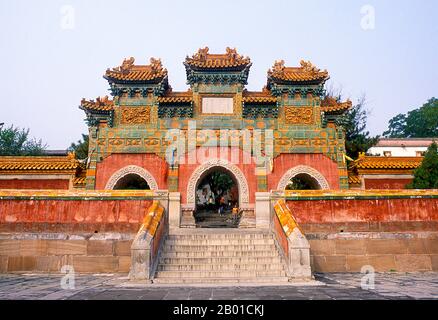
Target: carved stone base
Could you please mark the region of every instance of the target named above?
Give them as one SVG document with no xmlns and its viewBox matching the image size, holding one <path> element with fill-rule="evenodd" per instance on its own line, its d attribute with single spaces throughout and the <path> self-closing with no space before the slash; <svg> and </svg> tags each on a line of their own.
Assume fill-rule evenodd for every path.
<svg viewBox="0 0 438 320">
<path fill-rule="evenodd" d="M 255 213 L 254 208 L 248 207 L 246 208 L 242 208 L 242 215 L 240 219 L 239 226 L 239 228 L 256 228 L 256 217 Z"/>
<path fill-rule="evenodd" d="M 288 256 L 288 268 L 287 273 L 290 281 L 296 279 L 312 280 L 312 276 L 310 262 L 310 245 L 308 241 L 298 228 L 295 228 L 288 238 L 288 247 L 289 251 Z"/>
<path fill-rule="evenodd" d="M 181 220 L 180 227 L 183 228 L 196 228 L 196 224 L 195 219 L 193 214 L 195 209 L 194 207 L 190 205 L 185 205 L 187 206 L 181 206 Z"/>
</svg>

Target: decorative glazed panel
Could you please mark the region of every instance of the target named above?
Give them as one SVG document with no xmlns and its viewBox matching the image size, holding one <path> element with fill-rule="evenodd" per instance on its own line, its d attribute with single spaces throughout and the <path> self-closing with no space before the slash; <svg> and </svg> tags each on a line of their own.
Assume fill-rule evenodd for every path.
<svg viewBox="0 0 438 320">
<path fill-rule="evenodd" d="M 142 124 L 149 123 L 150 121 L 150 107 L 121 107 L 121 123 L 124 124 Z"/>
<path fill-rule="evenodd" d="M 289 124 L 312 124 L 314 123 L 313 114 L 313 108 L 309 107 L 296 107 L 286 106 L 285 109 L 285 115 L 286 123 Z"/>
</svg>

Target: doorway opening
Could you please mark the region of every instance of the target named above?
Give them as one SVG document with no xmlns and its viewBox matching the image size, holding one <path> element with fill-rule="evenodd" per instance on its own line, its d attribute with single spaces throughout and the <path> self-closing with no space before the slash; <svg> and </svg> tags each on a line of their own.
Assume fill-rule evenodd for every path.
<svg viewBox="0 0 438 320">
<path fill-rule="evenodd" d="M 116 190 L 150 190 L 150 186 L 148 184 L 146 180 L 139 175 L 132 173 L 124 176 L 117 181 L 113 189 Z"/>
<path fill-rule="evenodd" d="M 210 228 L 234 228 L 238 227 L 239 219 L 239 193 L 237 181 L 233 174 L 226 169 L 221 167 L 214 167 L 207 171 L 200 177 L 196 186 L 196 208 L 194 214 L 197 227 Z"/>
<path fill-rule="evenodd" d="M 301 173 L 294 176 L 286 187 L 286 190 L 320 190 L 321 188 L 317 180 L 308 174 L 304 173 Z"/>
</svg>

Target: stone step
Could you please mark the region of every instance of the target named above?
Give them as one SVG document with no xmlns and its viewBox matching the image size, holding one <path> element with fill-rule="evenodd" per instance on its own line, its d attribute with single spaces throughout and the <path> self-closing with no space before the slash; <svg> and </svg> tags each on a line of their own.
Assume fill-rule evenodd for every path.
<svg viewBox="0 0 438 320">
<path fill-rule="evenodd" d="M 162 252 L 161 257 L 164 258 L 216 258 L 221 257 L 225 258 L 246 257 L 260 258 L 279 257 L 278 252 L 271 250 L 264 251 L 262 250 L 253 250 L 249 251 L 197 251 L 166 251 Z"/>
<path fill-rule="evenodd" d="M 211 277 L 213 278 L 155 278 L 152 282 L 159 284 L 227 284 L 250 283 L 273 283 L 271 284 L 288 282 L 288 277 L 266 277 L 256 278 L 252 277 L 232 278 L 217 278 Z"/>
<path fill-rule="evenodd" d="M 154 281 L 156 283 L 180 284 L 189 283 L 241 283 L 248 282 L 255 283 L 260 282 L 269 283 L 288 282 L 283 259 L 277 250 L 273 236 L 269 230 L 249 230 L 215 229 L 204 230 L 194 229 L 188 230 L 172 229 L 164 244 L 160 257 L 159 263 Z"/>
<path fill-rule="evenodd" d="M 275 244 L 265 245 L 252 245 L 248 244 L 242 245 L 197 245 L 199 244 L 193 245 L 169 245 L 165 242 L 164 249 L 165 252 L 191 252 L 195 251 L 200 252 L 198 251 L 219 252 L 236 252 L 243 251 L 241 252 L 256 251 L 267 251 L 276 250 Z"/>
<path fill-rule="evenodd" d="M 282 263 L 282 259 L 278 256 L 263 256 L 259 257 L 220 257 L 206 258 L 202 257 L 194 258 L 176 258 L 160 257 L 160 264 L 180 264 L 184 265 L 197 264 L 259 264 L 265 264 L 263 263 L 275 264 Z"/>
<path fill-rule="evenodd" d="M 284 271 L 283 265 L 279 263 L 275 264 L 247 264 L 241 263 L 243 264 L 187 264 L 162 264 L 158 265 L 158 271 Z"/>
<path fill-rule="evenodd" d="M 248 278 L 271 277 L 285 277 L 286 275 L 285 270 L 277 270 L 257 271 L 259 270 L 248 271 L 243 271 L 157 271 L 156 278 L 171 278 L 184 279 L 215 278 L 219 279 L 224 278 Z"/>
<path fill-rule="evenodd" d="M 215 246 L 222 245 L 274 245 L 274 239 L 270 238 L 264 238 L 262 239 L 194 239 L 196 240 L 190 239 L 166 239 L 165 245 L 173 246 L 178 245 L 194 245 L 198 246 L 205 245 L 217 245 Z"/>
</svg>

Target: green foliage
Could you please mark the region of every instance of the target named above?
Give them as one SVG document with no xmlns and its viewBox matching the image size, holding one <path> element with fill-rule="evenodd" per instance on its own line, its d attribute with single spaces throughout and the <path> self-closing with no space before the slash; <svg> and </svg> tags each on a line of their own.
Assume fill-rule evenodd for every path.
<svg viewBox="0 0 438 320">
<path fill-rule="evenodd" d="M 0 126 L 0 155 L 5 156 L 31 156 L 42 155 L 47 147 L 48 146 L 41 141 L 43 140 L 36 140 L 35 138 L 29 139 L 29 129 L 21 129 L 12 125 L 7 128 L 3 128 L 3 126 Z"/>
<path fill-rule="evenodd" d="M 230 189 L 234 185 L 234 181 L 232 179 L 228 174 L 220 172 L 213 172 L 210 177 L 210 185 L 212 189 L 216 191 L 219 190 L 225 191 Z"/>
<path fill-rule="evenodd" d="M 209 184 L 212 192 L 213 191 L 216 195 L 220 191 L 224 192 L 231 189 L 231 187 L 235 184 L 232 178 L 226 173 L 218 171 L 214 171 L 203 179 L 201 183 L 198 185 L 201 187 L 205 185 L 205 184 Z"/>
<path fill-rule="evenodd" d="M 395 138 L 404 138 L 405 136 L 406 116 L 407 115 L 402 114 L 398 114 L 398 115 L 389 120 L 389 129 L 382 134 L 386 137 Z"/>
<path fill-rule="evenodd" d="M 415 138 L 438 137 L 438 99 L 432 98 L 420 108 L 411 111 L 406 114 L 400 114 L 392 118 L 389 122 L 388 130 L 383 133 L 384 136 L 390 138 Z"/>
<path fill-rule="evenodd" d="M 414 172 L 414 180 L 407 187 L 411 189 L 438 189 L 438 146 L 435 141 L 428 149 L 420 166 Z"/>
<path fill-rule="evenodd" d="M 360 152 L 365 152 L 377 143 L 379 136 L 371 137 L 369 131 L 366 131 L 367 121 L 368 116 L 369 112 L 365 107 L 366 103 L 365 97 L 362 97 L 346 114 L 344 118 L 343 125 L 345 129 L 346 139 L 345 137 L 346 151 L 347 155 L 355 160 L 357 158 Z"/>
<path fill-rule="evenodd" d="M 286 190 L 313 190 L 314 188 L 312 184 L 307 180 L 303 179 L 299 177 L 294 177 L 290 180 L 292 181 L 287 185 Z"/>
<path fill-rule="evenodd" d="M 356 104 L 338 120 L 338 124 L 342 126 L 345 130 L 345 140 L 346 154 L 351 158 L 356 159 L 360 152 L 365 152 L 377 143 L 379 136 L 370 136 L 370 132 L 366 130 L 368 116 L 369 112 L 366 108 L 366 100 L 364 96 L 358 100 Z M 336 100 L 341 100 L 341 96 L 339 94 Z"/>
<path fill-rule="evenodd" d="M 149 190 L 150 188 L 146 181 L 141 177 L 135 174 L 128 174 L 128 175 L 119 180 L 114 188 L 114 190 Z"/>
<path fill-rule="evenodd" d="M 82 134 L 82 140 L 78 140 L 77 143 L 72 143 L 68 149 L 68 151 L 73 152 L 75 152 L 75 155 L 76 159 L 84 159 L 88 157 L 89 139 L 89 135 L 85 134 Z"/>
</svg>

